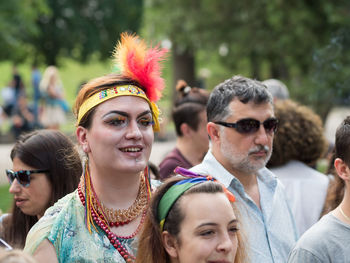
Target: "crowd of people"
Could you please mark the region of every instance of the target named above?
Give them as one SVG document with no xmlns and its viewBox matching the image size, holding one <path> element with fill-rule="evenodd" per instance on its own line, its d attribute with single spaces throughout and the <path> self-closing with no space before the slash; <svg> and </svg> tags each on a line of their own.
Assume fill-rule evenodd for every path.
<svg viewBox="0 0 350 263">
<path fill-rule="evenodd" d="M 329 164 L 329 175 L 317 172 L 316 161 L 325 156 L 328 146 L 321 119 L 309 108 L 291 100 L 286 86 L 278 80 L 259 81 L 237 75 L 218 84 L 210 93 L 203 89 L 189 86 L 183 79 L 176 84 L 177 96 L 171 113 L 177 135 L 176 146 L 157 167 L 149 162 L 155 132 L 160 130 L 160 112 L 156 104 L 164 88 L 160 62 L 168 51 L 159 47 L 149 47 L 137 36 L 124 33 L 114 51 L 116 66 L 121 71 L 90 80 L 79 91 L 73 109 L 76 119 L 76 138 L 79 150 L 67 136 L 58 131 L 61 118 L 44 122 L 47 128 L 20 135 L 11 152 L 13 167 L 6 171 L 13 197 L 12 210 L 0 217 L 0 260 L 12 257 L 22 258 L 22 262 L 124 262 L 169 263 L 204 262 L 240 263 L 319 262 L 347 262 L 349 257 L 350 205 L 350 116 L 338 126 L 335 138 L 334 153 Z M 39 85 L 40 94 L 47 99 L 47 110 L 58 115 L 65 111 L 61 82 L 54 67 L 48 67 Z"/>
<path fill-rule="evenodd" d="M 8 85 L 1 90 L 2 102 L 0 109 L 0 121 L 9 121 L 10 131 L 15 139 L 18 139 L 21 134 L 42 128 L 53 129 L 59 129 L 61 125 L 65 123 L 66 119 L 66 114 L 70 109 L 65 98 L 63 90 L 63 85 L 57 67 L 53 66 L 48 66 L 42 75 L 35 63 L 32 67 L 31 78 L 31 82 L 32 90 L 30 91 L 25 85 L 23 79 L 16 66 L 13 67 L 12 78 Z"/>
</svg>

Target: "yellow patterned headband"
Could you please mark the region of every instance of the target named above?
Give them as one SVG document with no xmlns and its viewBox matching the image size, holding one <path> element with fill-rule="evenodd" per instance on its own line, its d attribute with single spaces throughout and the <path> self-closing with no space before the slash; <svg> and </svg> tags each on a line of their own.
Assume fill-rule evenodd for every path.
<svg viewBox="0 0 350 263">
<path fill-rule="evenodd" d="M 157 132 L 160 130 L 159 121 L 159 110 L 156 104 L 150 101 L 143 90 L 137 86 L 131 85 L 124 85 L 120 86 L 115 86 L 101 91 L 93 95 L 86 100 L 81 106 L 78 113 L 77 126 L 81 120 L 89 110 L 103 102 L 116 97 L 121 96 L 136 96 L 145 99 L 149 103 L 152 113 L 154 123 L 153 128 L 154 131 Z"/>
</svg>

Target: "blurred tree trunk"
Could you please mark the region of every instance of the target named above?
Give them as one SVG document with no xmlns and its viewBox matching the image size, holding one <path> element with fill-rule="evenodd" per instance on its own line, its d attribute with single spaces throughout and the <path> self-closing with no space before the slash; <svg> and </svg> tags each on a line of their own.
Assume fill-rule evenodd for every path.
<svg viewBox="0 0 350 263">
<path fill-rule="evenodd" d="M 177 81 L 180 79 L 182 79 L 186 81 L 188 85 L 193 86 L 195 85 L 195 58 L 193 50 L 189 48 L 182 50 L 178 46 L 177 44 L 173 43 L 173 78 L 172 95 L 172 99 L 174 103 L 176 93 L 175 89 Z"/>
<path fill-rule="evenodd" d="M 249 56 L 250 58 L 251 70 L 252 78 L 259 80 L 261 80 L 260 77 L 260 62 L 257 54 L 255 53 L 257 52 L 252 51 Z"/>
<path fill-rule="evenodd" d="M 279 79 L 289 79 L 289 71 L 287 66 L 285 62 L 284 63 L 284 59 L 279 56 L 275 55 L 274 57 L 271 57 L 270 62 L 270 75 L 272 78 Z"/>
</svg>

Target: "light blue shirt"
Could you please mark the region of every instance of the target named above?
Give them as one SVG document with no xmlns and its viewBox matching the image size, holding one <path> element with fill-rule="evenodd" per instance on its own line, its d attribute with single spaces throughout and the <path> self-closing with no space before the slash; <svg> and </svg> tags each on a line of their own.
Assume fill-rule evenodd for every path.
<svg viewBox="0 0 350 263">
<path fill-rule="evenodd" d="M 194 167 L 190 170 L 200 174 L 213 176 L 235 195 L 237 202 L 236 202 L 240 213 L 239 217 L 247 237 L 247 246 L 250 259 L 252 263 L 280 263 L 287 262 L 288 255 L 295 244 L 298 236 L 293 216 L 285 195 L 283 186 L 279 180 L 266 167 L 259 170 L 257 178 L 260 195 L 260 201 L 261 211 L 249 195 L 245 193 L 244 188 L 240 181 L 225 169 L 215 158 L 209 150 L 201 164 Z"/>
</svg>

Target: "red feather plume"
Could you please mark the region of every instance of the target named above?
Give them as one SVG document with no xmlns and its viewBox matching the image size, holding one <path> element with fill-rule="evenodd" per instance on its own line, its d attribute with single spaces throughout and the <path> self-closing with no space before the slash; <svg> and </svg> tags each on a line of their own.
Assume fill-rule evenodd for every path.
<svg viewBox="0 0 350 263">
<path fill-rule="evenodd" d="M 146 43 L 137 36 L 126 33 L 123 33 L 119 42 L 114 51 L 114 55 L 115 61 L 121 70 L 121 74 L 137 81 L 145 90 L 146 94 L 150 101 L 155 102 L 161 97 L 161 91 L 165 88 L 164 80 L 161 76 L 161 68 L 160 63 L 164 58 L 168 50 L 159 48 L 159 46 L 147 48 Z"/>
</svg>

